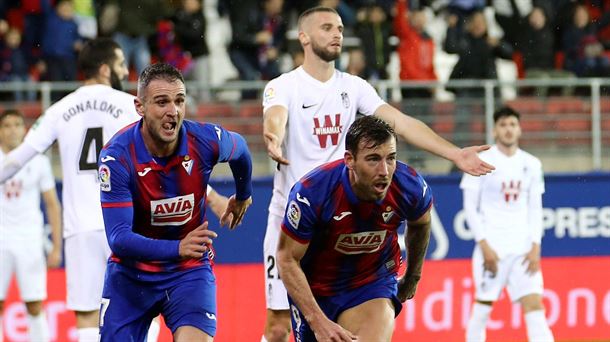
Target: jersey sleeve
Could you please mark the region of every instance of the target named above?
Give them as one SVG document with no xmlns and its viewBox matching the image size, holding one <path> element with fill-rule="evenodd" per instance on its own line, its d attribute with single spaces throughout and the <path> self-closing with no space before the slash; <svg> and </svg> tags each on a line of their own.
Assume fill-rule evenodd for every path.
<svg viewBox="0 0 610 342">
<path fill-rule="evenodd" d="M 290 103 L 289 92 L 292 87 L 283 85 L 285 78 L 278 78 L 274 79 L 267 83 L 263 93 L 263 113 L 269 108 L 278 105 L 284 107 L 289 110 Z"/>
<path fill-rule="evenodd" d="M 236 200 L 245 200 L 251 196 L 252 189 L 251 184 L 252 166 L 252 162 L 250 153 L 246 143 L 242 136 L 234 132 L 228 131 L 221 127 L 213 125 L 216 134 L 215 135 L 218 139 L 219 162 L 228 162 L 233 174 L 236 185 Z"/>
<path fill-rule="evenodd" d="M 415 204 L 407 214 L 407 221 L 414 221 L 418 219 L 424 215 L 429 209 L 432 205 L 433 199 L 432 191 L 427 183 L 422 176 L 418 174 L 415 170 L 411 169 L 413 173 L 411 177 L 411 181 L 410 192 L 414 199 Z"/>
<path fill-rule="evenodd" d="M 53 143 L 56 140 L 58 132 L 57 130 L 58 126 L 57 122 L 60 116 L 54 115 L 52 107 L 36 121 L 29 131 L 24 140 L 27 143 L 40 153 L 46 151 Z"/>
<path fill-rule="evenodd" d="M 356 76 L 352 76 L 355 80 L 358 95 L 357 98 L 358 108 L 358 112 L 367 115 L 373 115 L 378 108 L 385 103 L 378 94 L 376 90 L 366 81 L 361 78 Z"/>
<path fill-rule="evenodd" d="M 38 165 L 40 174 L 41 175 L 39 183 L 39 187 L 42 192 L 45 192 L 55 188 L 55 181 L 50 162 L 47 156 L 41 155 L 39 157 L 39 161 Z"/>
<path fill-rule="evenodd" d="M 301 243 L 307 243 L 312 239 L 315 225 L 317 221 L 315 213 L 316 211 L 313 206 L 316 204 L 311 202 L 312 196 L 309 196 L 307 189 L 304 188 L 301 182 L 297 182 L 292 189 L 288 199 L 284 217 L 281 227 L 285 233 L 295 240 Z"/>
<path fill-rule="evenodd" d="M 132 206 L 132 196 L 129 184 L 129 172 L 123 160 L 119 157 L 120 153 L 118 151 L 114 151 L 103 149 L 100 154 L 100 161 L 105 159 L 105 162 L 99 164 L 98 173 L 100 185 L 100 198 L 102 203 L 102 207 L 119 207 Z"/>
<path fill-rule="evenodd" d="M 545 191 L 545 187 L 544 174 L 541 163 L 538 159 L 534 159 L 532 163 L 532 186 L 530 191 L 536 194 L 543 194 Z"/>
</svg>

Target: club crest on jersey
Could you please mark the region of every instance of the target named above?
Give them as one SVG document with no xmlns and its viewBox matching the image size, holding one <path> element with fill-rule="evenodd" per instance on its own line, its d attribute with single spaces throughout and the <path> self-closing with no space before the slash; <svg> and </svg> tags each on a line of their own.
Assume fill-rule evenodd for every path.
<svg viewBox="0 0 610 342">
<path fill-rule="evenodd" d="M 191 159 L 188 155 L 184 157 L 184 161 L 182 163 L 183 168 L 184 168 L 188 175 L 192 175 L 191 174 L 193 163 L 193 159 Z"/>
<path fill-rule="evenodd" d="M 383 213 L 382 214 L 383 221 L 386 223 L 388 223 L 393 216 L 394 214 L 394 212 L 390 206 L 389 206 L 385 209 L 387 210 Z"/>
<path fill-rule="evenodd" d="M 342 92 L 341 95 L 342 103 L 345 108 L 349 108 L 350 104 L 350 102 L 348 94 L 346 92 Z"/>
<path fill-rule="evenodd" d="M 294 229 L 298 229 L 299 224 L 301 216 L 301 211 L 299 205 L 293 200 L 289 203 L 286 215 L 287 219 L 290 224 Z"/>
<path fill-rule="evenodd" d="M 111 174 L 110 170 L 108 166 L 104 164 L 101 164 L 98 171 L 99 178 L 100 184 L 100 190 L 103 191 L 107 192 L 111 191 L 111 185 L 110 178 Z"/>
<path fill-rule="evenodd" d="M 339 138 L 342 131 L 343 126 L 341 124 L 341 113 L 334 114 L 334 124 L 330 115 L 325 115 L 323 125 L 322 127 L 319 117 L 313 117 L 314 123 L 314 127 L 313 134 L 318 137 L 319 143 L 321 148 L 327 148 L 328 138 L 330 137 L 332 146 L 337 146 L 339 142 Z"/>
<path fill-rule="evenodd" d="M 174 225 L 179 225 L 187 223 L 192 217 L 194 205 L 194 194 L 191 194 L 164 199 L 151 201 L 150 203 L 151 217 L 151 225 L 157 226 Z"/>
<path fill-rule="evenodd" d="M 345 234 L 340 234 L 336 242 L 334 249 L 341 253 L 350 255 L 355 254 L 373 253 L 379 250 L 385 239 L 386 235 L 386 230 L 381 231 L 374 231 Z"/>
</svg>

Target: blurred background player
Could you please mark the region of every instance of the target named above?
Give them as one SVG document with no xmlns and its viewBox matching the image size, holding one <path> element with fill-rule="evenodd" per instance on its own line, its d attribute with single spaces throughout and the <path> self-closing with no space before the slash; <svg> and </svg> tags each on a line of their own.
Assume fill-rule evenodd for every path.
<svg viewBox="0 0 610 342">
<path fill-rule="evenodd" d="M 136 109 L 143 119 L 121 131 L 101 151 L 99 168 L 101 197 L 106 234 L 112 253 L 106 272 L 100 318 L 101 341 L 144 341 L 151 319 L 162 313 L 175 341 L 212 341 L 216 331 L 216 282 L 211 266 L 210 245 L 217 234 L 207 229 L 205 205 L 207 184 L 214 165 L 220 162 L 229 162 L 236 185 L 236 194 L 230 198 L 220 223 L 225 223 L 232 212 L 231 229 L 240 223 L 251 201 L 251 158 L 245 141 L 239 134 L 227 131 L 219 126 L 184 120 L 186 109 L 186 91 L 183 77 L 177 69 L 167 64 L 155 64 L 146 68 L 139 77 Z"/>
<path fill-rule="evenodd" d="M 67 284 L 67 308 L 76 312 L 76 320 L 79 342 L 98 341 L 98 320 L 104 273 L 110 251 L 106 240 L 99 197 L 99 183 L 97 179 L 97 163 L 99 154 L 104 144 L 121 128 L 140 119 L 134 107 L 134 97 L 120 90 L 122 81 L 128 74 L 123 53 L 118 44 L 107 38 L 99 38 L 87 43 L 79 55 L 79 66 L 85 78 L 84 85 L 51 106 L 32 128 L 21 145 L 7 155 L 0 171 L 0 183 L 4 182 L 30 159 L 45 151 L 58 139 L 63 175 L 63 186 L 62 199 L 64 207 L 63 215 L 65 247 L 65 261 Z"/>
<path fill-rule="evenodd" d="M 61 208 L 55 189 L 55 181 L 48 158 L 43 155 L 38 155 L 24 165 L 23 169 L 0 186 L 0 334 L 0 342 L 2 338 L 2 323 L 1 318 L 4 308 L 4 302 L 12 275 L 16 274 L 20 295 L 26 306 L 30 341 L 49 342 L 49 330 L 41 302 L 47 297 L 46 285 L 46 267 L 58 267 L 61 262 L 62 245 L 61 232 Z M 24 118 L 21 112 L 14 110 L 5 110 L 0 116 L 0 163 L 4 161 L 6 155 L 21 143 L 26 133 Z M 40 210 L 41 194 L 43 199 L 49 223 L 51 227 L 52 247 L 45 264 L 44 247 L 45 240 L 43 216 Z"/>
<path fill-rule="evenodd" d="M 371 85 L 362 79 L 336 70 L 333 62 L 340 56 L 343 39 L 343 26 L 341 18 L 333 8 L 316 7 L 303 12 L 298 21 L 299 39 L 304 51 L 304 65 L 269 82 L 265 88 L 263 101 L 264 123 L 264 139 L 269 156 L 278 163 L 278 170 L 274 176 L 274 186 L 264 243 L 264 258 L 266 274 L 266 294 L 267 318 L 262 341 L 287 341 L 290 333 L 290 317 L 286 291 L 277 270 L 275 254 L 280 233 L 280 227 L 290 189 L 294 183 L 309 171 L 323 163 L 342 158 L 344 151 L 345 132 L 358 113 L 365 115 L 375 115 L 389 123 L 403 140 L 454 162 L 463 171 L 476 175 L 482 175 L 494 168 L 478 158 L 477 152 L 484 150 L 489 146 L 475 146 L 461 149 L 440 137 L 421 121 L 402 113 L 382 100 Z"/>
<path fill-rule="evenodd" d="M 486 327 L 493 305 L 505 286 L 512 301 L 521 303 L 523 309 L 529 341 L 553 341 L 553 336 L 546 321 L 542 302 L 543 280 L 540 268 L 540 248 L 542 232 L 542 195 L 545 191 L 542 167 L 539 159 L 519 148 L 519 140 L 521 133 L 519 113 L 508 107 L 502 107 L 494 113 L 494 128 L 495 146 L 481 154 L 481 158 L 497 167 L 496 171 L 483 177 L 463 176 L 460 186 L 463 190 L 463 201 L 468 225 L 474 234 L 476 245 L 472 259 L 472 268 L 476 294 L 466 333 L 466 341 L 479 342 L 486 340 Z"/>
<path fill-rule="evenodd" d="M 402 302 L 413 297 L 420 279 L 430 234 L 432 195 L 427 183 L 414 169 L 397 160 L 395 132 L 386 122 L 373 116 L 365 116 L 356 120 L 348 130 L 345 145 L 346 150 L 344 158 L 322 165 L 306 175 L 291 190 L 277 253 L 279 269 L 289 295 L 295 341 L 369 341 L 390 342 L 394 329 L 394 319 L 402 309 Z M 397 274 L 402 261 L 397 230 L 406 220 L 407 226 L 405 237 L 408 264 L 405 275 L 398 279 Z"/>
</svg>

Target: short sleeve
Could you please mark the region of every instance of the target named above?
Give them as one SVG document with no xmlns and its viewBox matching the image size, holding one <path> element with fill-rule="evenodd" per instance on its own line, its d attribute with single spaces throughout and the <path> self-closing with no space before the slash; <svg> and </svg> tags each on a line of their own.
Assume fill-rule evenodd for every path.
<svg viewBox="0 0 610 342">
<path fill-rule="evenodd" d="M 534 159 L 532 169 L 532 184 L 531 189 L 532 193 L 543 194 L 545 191 L 545 187 L 544 174 L 541 163 L 538 159 Z"/>
<path fill-rule="evenodd" d="M 422 176 L 415 172 L 413 177 L 413 182 L 416 186 L 409 186 L 411 194 L 415 200 L 415 206 L 411 208 L 408 213 L 407 220 L 412 221 L 416 220 L 423 216 L 428 210 L 433 203 L 433 199 L 432 190 Z"/>
<path fill-rule="evenodd" d="M 356 85 L 358 94 L 357 98 L 358 104 L 358 112 L 367 115 L 373 115 L 378 108 L 387 102 L 382 100 L 375 89 L 368 82 L 361 78 L 356 76 L 352 76 L 355 80 Z"/>
<path fill-rule="evenodd" d="M 267 83 L 264 90 L 263 95 L 263 114 L 268 108 L 279 105 L 287 109 L 289 108 L 290 102 L 289 91 L 294 87 L 287 86 L 282 84 L 286 77 L 274 79 Z"/>
<path fill-rule="evenodd" d="M 477 192 L 480 188 L 481 177 L 477 177 L 464 173 L 461 180 L 460 184 L 460 188 L 462 189 L 477 190 Z"/>
</svg>

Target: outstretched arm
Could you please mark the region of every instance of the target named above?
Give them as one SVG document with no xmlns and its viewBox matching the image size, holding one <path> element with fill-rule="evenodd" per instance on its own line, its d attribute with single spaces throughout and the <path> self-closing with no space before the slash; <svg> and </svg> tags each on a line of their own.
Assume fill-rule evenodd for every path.
<svg viewBox="0 0 610 342">
<path fill-rule="evenodd" d="M 52 249 L 47 258 L 47 266 L 51 268 L 59 267 L 61 263 L 62 243 L 61 207 L 55 188 L 53 188 L 42 193 L 42 197 L 44 202 L 48 219 L 51 229 Z"/>
<path fill-rule="evenodd" d="M 405 114 L 388 104 L 383 104 L 375 111 L 375 115 L 381 118 L 393 127 L 397 134 L 410 144 L 444 158 L 455 163 L 458 168 L 465 172 L 474 176 L 484 175 L 495 169 L 495 167 L 483 161 L 479 158 L 478 153 L 490 149 L 489 145 L 474 146 L 463 148 L 459 148 L 437 134 L 423 122 L 415 118 Z"/>
</svg>

